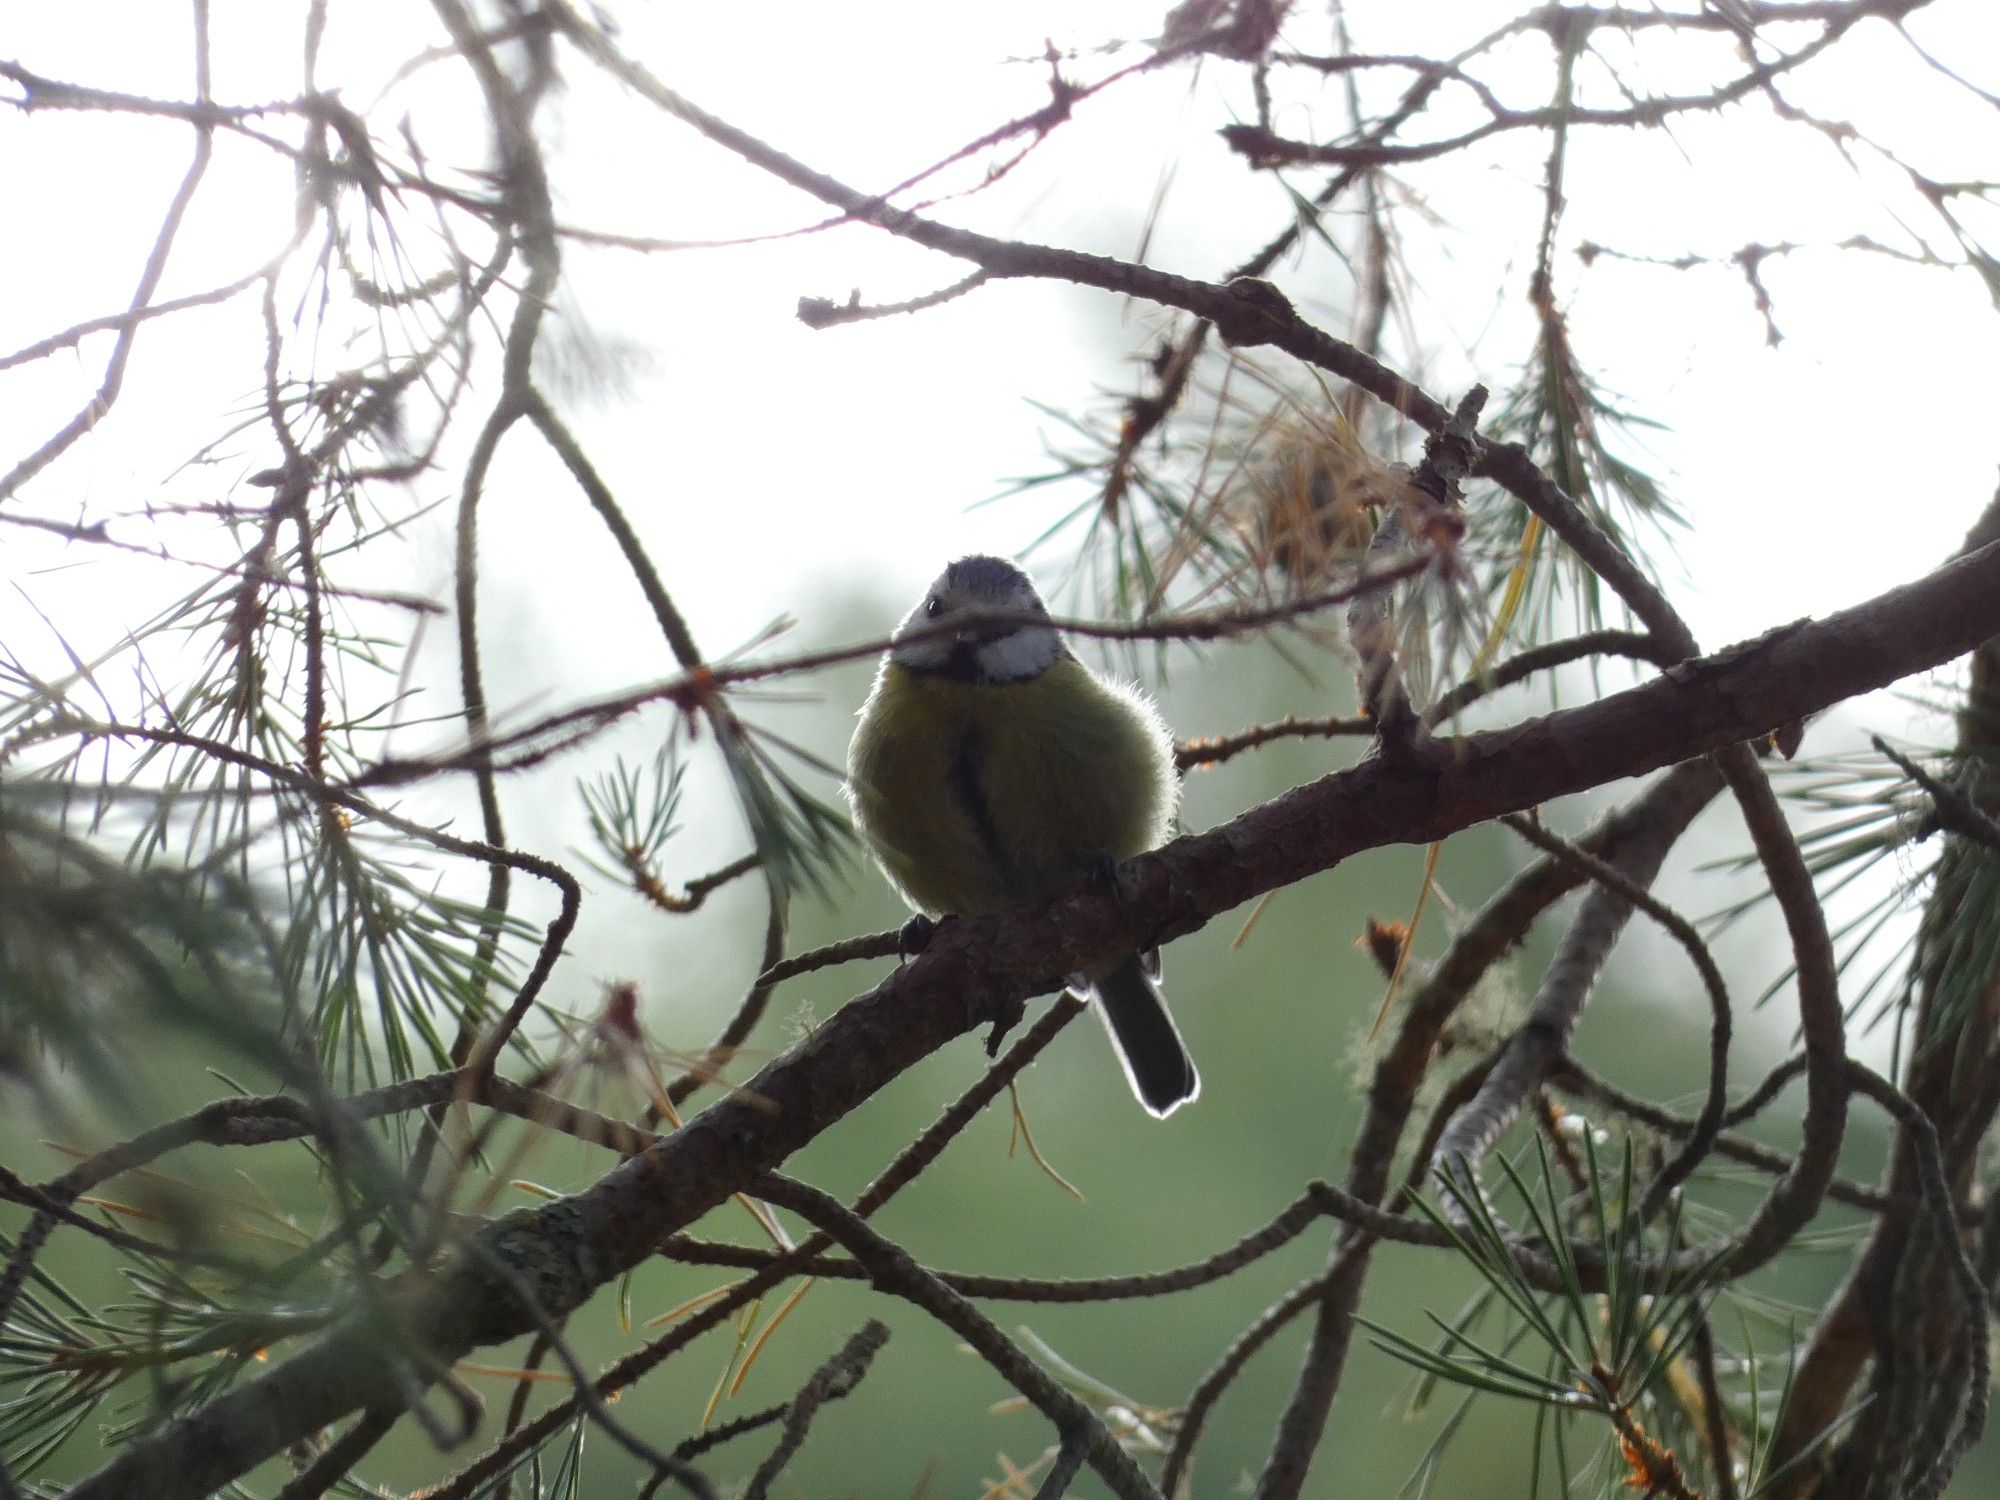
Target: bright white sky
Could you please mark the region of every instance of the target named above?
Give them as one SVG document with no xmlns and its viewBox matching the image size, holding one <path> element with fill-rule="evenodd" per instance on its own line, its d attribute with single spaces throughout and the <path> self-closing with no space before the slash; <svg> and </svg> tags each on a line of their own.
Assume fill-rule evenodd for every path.
<svg viewBox="0 0 2000 1500">
<path fill-rule="evenodd" d="M 871 597 L 885 626 L 944 559 L 971 550 L 1016 551 L 1079 496 L 1073 490 L 972 509 L 1010 478 L 1042 469 L 1041 438 L 1060 436 L 1027 399 L 1072 405 L 1136 379 L 1115 351 L 1144 349 L 1153 314 L 1052 284 L 996 286 L 928 314 L 813 333 L 792 316 L 800 295 L 897 301 L 956 281 L 963 268 L 858 228 L 766 245 L 652 257 L 574 250 L 557 343 L 643 357 L 569 410 L 709 651 L 731 648 L 776 615 L 838 595 Z M 1632 408 L 1663 424 L 1654 450 L 1693 521 L 1675 594 L 1707 647 L 1855 601 L 1928 568 L 1954 545 L 1994 488 L 2000 375 L 1992 300 L 1975 277 L 1811 251 L 1764 266 L 1785 343 L 1772 351 L 1740 276 L 1558 261 L 1580 354 Z M 875 1 L 858 7 L 771 0 L 758 6 L 619 6 L 628 50 L 698 102 L 851 184 L 882 185 L 1045 100 L 1041 68 L 1002 60 L 1157 31 L 1165 3 Z M 1285 222 L 1279 184 L 1241 170 L 1213 133 L 1248 104 L 1239 68 L 1177 67 L 1093 101 L 1018 174 L 948 214 L 992 230 L 1130 257 L 1157 185 L 1172 173 L 1149 259 L 1195 276 L 1218 276 Z M 1869 236 L 1907 249 L 1910 224 L 1943 243 L 1885 169 L 1856 173 L 1826 141 L 1749 110 L 1685 121 L 1638 147 L 1622 132 L 1575 135 L 1565 235 L 1647 254 L 1727 254 L 1745 243 Z M 0 112 L 0 186 L 13 223 L 0 238 L 0 350 L 123 305 L 190 143 L 185 129 L 158 121 Z M 487 632 L 519 670 L 516 705 L 571 699 L 669 671 L 635 589 L 597 585 L 616 566 L 594 523 L 535 442 L 505 447 L 485 513 Z M 175 470 L 251 401 L 263 343 L 253 300 L 143 332 L 120 406 L 94 437 L 31 484 L 23 503 L 39 515 L 92 517 L 165 499 L 200 500 L 273 460 L 254 430 L 218 468 Z M 1474 378 L 1504 384 L 1528 349 L 1527 276 L 1541 200 L 1538 143 L 1523 137 L 1464 163 L 1407 172 L 1428 213 L 1405 216 L 1421 375 L 1448 400 Z M 592 227 L 685 238 L 729 237 L 810 223 L 820 209 L 631 100 L 574 58 L 552 118 L 565 216 Z M 1906 148 L 1936 178 L 1993 176 L 1996 110 L 1927 71 L 1886 27 L 1870 23 L 1789 94 Z M 44 74 L 165 97 L 189 97 L 189 8 L 159 0 L 77 1 L 9 16 L 8 53 Z M 15 651 L 60 664 L 28 597 L 82 645 L 114 639 L 162 600 L 170 570 L 8 530 L 0 632 Z M 169 269 L 166 296 L 212 285 L 264 261 L 290 230 L 290 171 L 223 137 L 213 177 Z M 295 94 L 299 4 L 215 0 L 216 95 L 231 102 Z M 441 37 L 425 6 L 335 0 L 321 75 L 360 107 L 402 60 Z M 96 385 L 106 339 L 0 378 L 0 454 L 10 462 L 66 419 Z M 1356 7 L 1357 45 L 1383 51 L 1444 51 L 1493 23 L 1496 7 L 1464 3 Z M 1910 29 L 1989 90 L 2000 91 L 2000 9 L 1989 0 L 1939 0 Z M 399 91 L 435 158 L 480 156 L 471 100 L 425 81 Z M 448 508 L 415 535 L 396 585 L 448 597 Z M 1301 304 L 1336 319 L 1345 285 L 1324 278 L 1290 284 Z M 1516 105 L 1542 103 L 1539 65 L 1519 88 L 1490 73 Z M 1324 51 L 1316 5 L 1301 5 L 1293 36 Z M 1647 82 L 1666 89 L 1691 77 L 1671 58 Z M 1309 137 L 1313 112 L 1294 106 L 1279 123 Z M 452 467 L 418 492 L 450 498 Z M 1086 80 L 1110 64 L 1088 56 L 1070 70 Z"/>
<path fill-rule="evenodd" d="M 725 537 L 745 504 L 769 515 L 756 568 L 667 569 L 715 647 L 748 633 L 793 589 L 845 575 L 912 593 L 940 559 L 973 547 L 1018 548 L 1053 507 L 1038 500 L 968 511 L 1008 477 L 1036 469 L 1043 420 L 1022 398 L 1062 402 L 1133 377 L 1105 360 L 1119 323 L 1145 319 L 1100 295 L 1041 285 L 998 287 L 925 317 L 813 333 L 791 317 L 798 295 L 894 300 L 956 280 L 957 265 L 855 229 L 762 247 L 655 257 L 572 253 L 574 284 L 585 323 L 652 352 L 654 370 L 586 419 L 592 444 L 642 514 L 651 491 L 679 537 L 706 513 Z M 1682 600 L 1708 644 L 1854 599 L 1935 560 L 1992 490 L 2000 366 L 1989 358 L 1991 303 L 1976 280 L 1819 253 L 1766 265 L 1786 345 L 1767 351 L 1745 287 L 1730 272 L 1563 266 L 1581 351 L 1637 409 L 1665 424 L 1657 449 L 1695 520 Z M 799 4 L 621 7 L 628 48 L 699 101 L 849 182 L 891 179 L 1043 99 L 1040 68 L 1002 59 L 1157 30 L 1158 4 L 890 4 L 853 9 Z M 1212 134 L 1243 94 L 1237 71 L 1213 63 L 1144 80 L 1092 103 L 1014 182 L 959 212 L 980 225 L 1129 256 L 1159 173 L 1175 171 L 1151 258 L 1170 268 L 1214 276 L 1283 221 L 1276 184 L 1240 172 Z M 1760 111 L 1686 122 L 1636 155 L 1625 133 L 1577 134 L 1567 234 L 1637 251 L 1725 253 L 1748 240 L 1838 238 L 1858 231 L 1908 244 L 1837 154 L 1815 136 L 1770 128 Z M 19 218 L 0 248 L 5 348 L 121 303 L 187 146 L 187 132 L 160 123 L 53 113 L 0 117 L 0 171 Z M 574 221 L 675 237 L 719 237 L 811 222 L 816 207 L 642 108 L 576 62 L 555 114 L 569 147 L 558 170 Z M 1411 174 L 1441 222 L 1411 222 L 1416 317 L 1440 388 L 1503 380 L 1522 356 L 1525 312 L 1516 289 L 1493 315 L 1498 278 L 1524 279 L 1540 185 L 1533 142 L 1464 167 Z M 114 422 L 29 490 L 42 514 L 214 489 L 214 475 L 167 476 L 244 396 L 243 340 L 258 332 L 249 309 L 146 330 Z M 1794 98 L 1910 146 L 1935 177 L 1979 174 L 1996 112 L 1929 73 L 1881 26 L 1793 87 Z M 187 96 L 188 9 L 156 0 L 34 8 L 10 21 L 10 55 L 48 74 L 169 97 Z M 290 211 L 289 176 L 225 139 L 213 181 L 167 276 L 169 294 L 249 268 L 283 239 Z M 245 101 L 295 92 L 298 5 L 223 0 L 214 7 L 217 96 Z M 424 6 L 335 4 L 322 73 L 355 105 L 436 29 Z M 0 449 L 17 454 L 72 411 L 95 382 L 103 339 L 5 380 Z M 1979 0 L 1944 0 L 1915 19 L 1918 37 L 1976 74 L 2000 56 L 2000 12 Z M 1428 5 L 1414 35 L 1370 34 L 1371 7 L 1356 11 L 1363 46 L 1437 48 L 1492 21 L 1491 5 Z M 463 100 L 408 85 L 398 97 L 441 151 Z M 1284 127 L 1309 134 L 1310 114 L 1295 109 Z"/>
</svg>

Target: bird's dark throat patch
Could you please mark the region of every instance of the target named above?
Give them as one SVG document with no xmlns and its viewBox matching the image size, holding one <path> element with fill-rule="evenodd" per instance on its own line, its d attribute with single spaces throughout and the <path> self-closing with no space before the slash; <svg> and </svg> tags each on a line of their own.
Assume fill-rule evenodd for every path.
<svg viewBox="0 0 2000 1500">
<path fill-rule="evenodd" d="M 975 726 L 964 731 L 953 753 L 949 776 L 953 796 L 970 821 L 985 853 L 1009 890 L 1018 885 L 1012 860 L 1003 841 L 981 779 L 980 770 L 984 752 L 983 733 Z"/>
</svg>

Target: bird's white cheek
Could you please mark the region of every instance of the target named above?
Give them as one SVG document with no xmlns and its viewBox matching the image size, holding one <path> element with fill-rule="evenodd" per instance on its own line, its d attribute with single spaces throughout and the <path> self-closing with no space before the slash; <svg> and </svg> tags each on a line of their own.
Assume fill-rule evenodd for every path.
<svg viewBox="0 0 2000 1500">
<path fill-rule="evenodd" d="M 996 683 L 1020 682 L 1039 676 L 1052 665 L 1060 651 L 1060 640 L 1052 630 L 1029 629 L 1017 630 L 981 646 L 977 654 L 978 676 L 983 680 Z"/>
</svg>

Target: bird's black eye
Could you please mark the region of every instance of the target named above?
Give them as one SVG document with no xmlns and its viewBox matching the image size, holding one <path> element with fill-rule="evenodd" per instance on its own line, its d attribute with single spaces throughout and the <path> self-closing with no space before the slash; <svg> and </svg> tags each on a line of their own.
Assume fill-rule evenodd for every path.
<svg viewBox="0 0 2000 1500">
<path fill-rule="evenodd" d="M 944 607 L 942 600 L 934 594 L 927 598 L 924 607 L 924 613 L 929 618 L 935 618 L 942 614 Z"/>
</svg>

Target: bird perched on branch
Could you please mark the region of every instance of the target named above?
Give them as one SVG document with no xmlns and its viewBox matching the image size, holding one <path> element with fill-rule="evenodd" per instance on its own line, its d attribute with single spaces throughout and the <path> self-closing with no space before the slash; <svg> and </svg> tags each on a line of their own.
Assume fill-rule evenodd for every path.
<svg viewBox="0 0 2000 1500">
<path fill-rule="evenodd" d="M 915 910 L 930 917 L 977 915 L 1035 901 L 1062 885 L 1158 846 L 1167 836 L 1179 796 L 1171 736 L 1147 698 L 1095 675 L 1071 653 L 1027 574 L 1003 558 L 970 556 L 951 563 L 894 632 L 849 748 L 847 793 L 855 821 L 885 874 Z M 1199 1077 L 1155 983 L 1158 956 L 1133 953 L 1072 978 L 1072 987 L 1096 1000 L 1134 1093 L 1150 1112 L 1162 1118 L 1198 1094 Z"/>
</svg>

